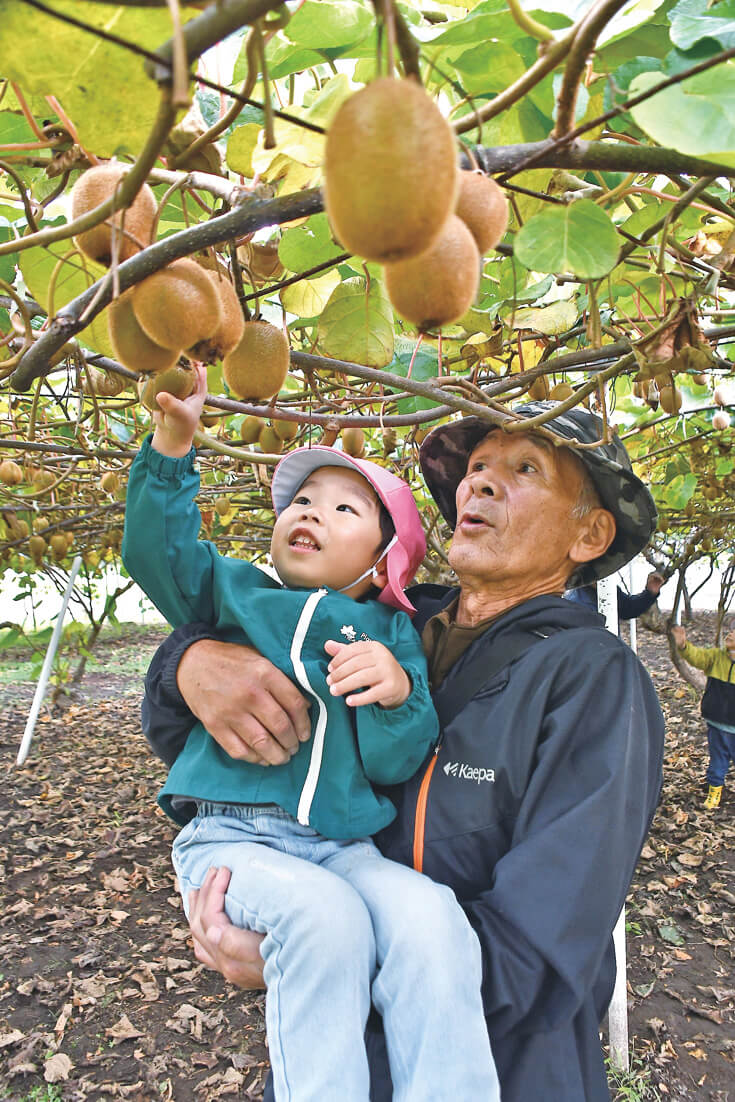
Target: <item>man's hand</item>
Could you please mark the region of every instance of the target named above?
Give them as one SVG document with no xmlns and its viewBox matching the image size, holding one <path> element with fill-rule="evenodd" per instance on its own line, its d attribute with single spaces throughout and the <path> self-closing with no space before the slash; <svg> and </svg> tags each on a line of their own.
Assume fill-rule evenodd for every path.
<svg viewBox="0 0 735 1102">
<path fill-rule="evenodd" d="M 649 573 L 646 584 L 646 589 L 650 592 L 658 596 L 662 587 L 665 583 L 665 579 L 662 574 L 656 571 Z"/>
<path fill-rule="evenodd" d="M 151 446 L 160 453 L 175 458 L 186 456 L 192 445 L 194 434 L 197 428 L 207 392 L 207 377 L 205 365 L 195 362 L 194 369 L 196 377 L 195 386 L 190 396 L 182 400 L 165 391 L 160 392 L 156 397 L 160 410 L 153 413 L 155 429 Z"/>
<path fill-rule="evenodd" d="M 671 629 L 671 633 L 678 648 L 683 650 L 686 645 L 687 641 L 685 629 L 680 626 L 673 626 Z"/>
<path fill-rule="evenodd" d="M 197 959 L 209 968 L 219 972 L 232 983 L 240 987 L 250 989 L 261 989 L 265 987 L 263 979 L 263 961 L 259 951 L 264 935 L 234 926 L 229 920 L 224 909 L 225 894 L 230 880 L 230 869 L 209 869 L 201 889 L 189 894 L 189 923 L 194 942 L 194 949 Z"/>
<path fill-rule="evenodd" d="M 188 707 L 227 754 L 232 758 L 262 765 L 284 764 L 295 754 L 300 743 L 309 739 L 311 731 L 307 701 L 286 675 L 251 647 L 212 640 L 199 640 L 186 649 L 177 667 L 177 685 Z"/>
<path fill-rule="evenodd" d="M 333 696 L 341 696 L 349 692 L 357 694 L 345 698 L 346 704 L 354 707 L 376 703 L 386 708 L 394 708 L 404 703 L 411 693 L 411 680 L 385 645 L 374 641 L 363 641 L 350 644 L 344 644 L 330 639 L 325 645 L 326 652 L 334 657 L 328 666 L 327 683 Z"/>
</svg>

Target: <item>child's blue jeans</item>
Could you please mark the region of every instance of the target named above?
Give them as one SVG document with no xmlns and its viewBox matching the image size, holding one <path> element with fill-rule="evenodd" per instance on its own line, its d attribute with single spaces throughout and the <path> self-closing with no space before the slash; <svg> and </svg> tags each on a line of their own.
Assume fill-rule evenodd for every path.
<svg viewBox="0 0 735 1102">
<path fill-rule="evenodd" d="M 722 786 L 731 760 L 735 761 L 735 733 L 723 730 L 708 722 L 707 730 L 709 753 L 709 763 L 706 776 L 707 781 L 711 786 L 718 787 Z"/>
<path fill-rule="evenodd" d="M 232 923 L 267 934 L 261 946 L 267 990 L 266 1022 L 276 1102 L 368 1102 L 369 1076 L 363 1033 L 372 1000 L 383 1017 L 396 1102 L 498 1102 L 500 1092 L 484 1019 L 480 990 L 482 970 L 479 942 L 451 890 L 406 867 L 383 858 L 371 840 L 329 841 L 276 806 L 200 805 L 200 814 L 181 831 L 174 843 L 173 860 L 186 908 L 188 892 L 201 886 L 209 867 L 228 867 L 232 872 L 225 908 Z"/>
</svg>

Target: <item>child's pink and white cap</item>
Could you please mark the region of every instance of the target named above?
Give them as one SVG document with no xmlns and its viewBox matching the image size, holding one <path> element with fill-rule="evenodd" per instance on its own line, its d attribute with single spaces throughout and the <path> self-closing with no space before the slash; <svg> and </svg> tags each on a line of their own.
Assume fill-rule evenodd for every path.
<svg viewBox="0 0 735 1102">
<path fill-rule="evenodd" d="M 326 466 L 344 467 L 355 470 L 369 482 L 392 519 L 396 535 L 386 555 L 387 582 L 378 599 L 413 616 L 415 609 L 404 593 L 404 587 L 411 582 L 426 553 L 426 541 L 417 506 L 410 488 L 404 480 L 371 461 L 353 457 L 340 450 L 322 445 L 298 448 L 285 455 L 278 464 L 273 475 L 271 490 L 273 504 L 276 516 L 290 504 L 301 485 L 313 471 Z"/>
</svg>

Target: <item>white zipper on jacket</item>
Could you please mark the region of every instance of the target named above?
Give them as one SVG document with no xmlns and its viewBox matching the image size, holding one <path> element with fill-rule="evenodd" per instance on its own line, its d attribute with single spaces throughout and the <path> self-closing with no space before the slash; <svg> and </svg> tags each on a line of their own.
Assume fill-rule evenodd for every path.
<svg viewBox="0 0 735 1102">
<path fill-rule="evenodd" d="M 297 812 L 298 822 L 302 825 L 309 825 L 309 816 L 320 773 L 327 721 L 327 711 L 325 703 L 310 684 L 301 656 L 303 645 L 317 604 L 327 593 L 327 589 L 318 589 L 308 597 L 304 605 L 295 630 L 290 651 L 290 657 L 298 683 L 318 702 L 319 713 L 315 725 L 310 762 L 300 797 Z"/>
</svg>

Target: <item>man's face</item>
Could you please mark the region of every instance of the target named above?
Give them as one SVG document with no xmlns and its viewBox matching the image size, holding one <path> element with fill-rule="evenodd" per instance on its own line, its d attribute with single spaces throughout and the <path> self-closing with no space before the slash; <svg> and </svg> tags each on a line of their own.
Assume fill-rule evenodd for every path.
<svg viewBox="0 0 735 1102">
<path fill-rule="evenodd" d="M 344 468 L 322 467 L 313 472 L 304 482 L 290 503 L 276 519 L 271 540 L 271 553 L 274 565 L 283 583 L 289 587 L 314 588 L 324 585 L 340 590 L 373 565 L 378 557 L 381 543 L 380 506 L 372 487 L 358 472 Z M 360 596 L 370 588 L 371 582 L 369 577 L 347 593 L 351 596 Z"/>
<path fill-rule="evenodd" d="M 473 577 L 490 582 L 494 588 L 505 585 L 513 592 L 539 592 L 548 582 L 550 592 L 562 588 L 573 566 L 569 559 L 569 552 L 580 529 L 580 521 L 571 515 L 579 497 L 583 476 L 580 462 L 564 447 L 558 448 L 531 434 L 508 434 L 494 430 L 479 443 L 470 456 L 466 474 L 456 491 L 457 523 L 449 554 L 449 562 L 460 578 Z"/>
</svg>

